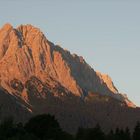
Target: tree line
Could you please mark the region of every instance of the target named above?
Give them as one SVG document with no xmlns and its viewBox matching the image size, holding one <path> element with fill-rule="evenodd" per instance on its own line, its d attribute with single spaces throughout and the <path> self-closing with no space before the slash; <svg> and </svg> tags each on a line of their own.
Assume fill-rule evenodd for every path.
<svg viewBox="0 0 140 140">
<path fill-rule="evenodd" d="M 100 125 L 97 124 L 94 128 L 79 128 L 76 134 L 74 135 L 72 135 L 62 130 L 58 122 L 55 118 L 54 116 L 47 114 L 41 114 L 43 115 L 38 115 L 33 117 L 26 122 L 25 124 L 21 123 L 14 123 L 13 119 L 11 118 L 7 118 L 0 122 L 0 140 L 140 140 L 140 124 L 138 121 L 134 129 L 133 133 L 130 133 L 130 132 L 129 128 L 126 128 L 125 130 L 117 128 L 116 129 L 115 131 L 112 130 L 107 134 L 104 133 L 101 128 Z"/>
</svg>

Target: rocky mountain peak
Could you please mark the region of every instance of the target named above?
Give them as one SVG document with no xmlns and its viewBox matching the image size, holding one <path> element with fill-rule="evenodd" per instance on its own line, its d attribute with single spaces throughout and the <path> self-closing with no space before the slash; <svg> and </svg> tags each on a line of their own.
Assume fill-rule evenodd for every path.
<svg viewBox="0 0 140 140">
<path fill-rule="evenodd" d="M 103 74 L 94 70 L 84 59 L 84 58 L 75 54 L 71 54 L 68 50 L 64 49 L 60 46 L 56 45 L 49 41 L 39 29 L 29 24 L 25 25 L 21 25 L 15 29 L 9 24 L 5 24 L 0 30 L 0 107 L 2 105 L 1 116 L 12 115 L 14 116 L 16 120 L 25 121 L 32 115 L 43 113 L 49 113 L 55 115 L 64 130 L 71 132 L 76 132 L 77 127 L 93 127 L 96 123 L 102 124 L 104 130 L 116 128 L 116 127 L 120 126 L 120 128 L 128 126 L 132 127 L 139 118 L 140 114 L 140 109 L 135 106 L 128 98 L 125 94 L 123 94 L 118 91 L 109 75 Z"/>
<path fill-rule="evenodd" d="M 29 24 L 25 25 L 20 25 L 17 29 L 19 37 L 22 39 L 23 43 L 31 47 L 32 47 L 32 43 L 37 40 L 41 41 L 42 39 L 46 39 L 42 32 L 40 31 L 41 30 Z"/>
<path fill-rule="evenodd" d="M 87 96 L 89 92 L 95 92 L 101 95 L 106 95 L 114 98 L 129 105 L 131 103 L 123 95 L 118 92 L 111 79 L 108 75 L 101 74 L 100 72 L 97 72 L 87 64 L 83 57 L 73 54 L 57 45 L 55 45 L 46 39 L 45 35 L 37 28 L 29 24 L 25 25 L 21 25 L 17 28 L 13 28 L 10 24 L 5 24 L 0 31 L 0 77 L 1 85 L 8 90 L 11 94 L 14 92 L 13 87 L 9 86 L 12 80 L 17 79 L 22 83 L 24 83 L 29 80 L 31 76 L 35 76 L 45 83 L 49 76 L 54 79 L 73 94 L 77 96 L 82 97 L 83 99 Z"/>
<path fill-rule="evenodd" d="M 10 40 L 9 35 L 10 33 L 13 29 L 13 27 L 8 23 L 4 25 L 0 30 L 0 59 L 3 57 L 7 50 L 8 49 Z"/>
<path fill-rule="evenodd" d="M 10 23 L 6 23 L 6 25 L 5 23 L 1 29 L 0 27 L 0 31 L 3 31 L 1 30 L 6 31 L 7 31 L 13 28 L 11 24 Z"/>
</svg>

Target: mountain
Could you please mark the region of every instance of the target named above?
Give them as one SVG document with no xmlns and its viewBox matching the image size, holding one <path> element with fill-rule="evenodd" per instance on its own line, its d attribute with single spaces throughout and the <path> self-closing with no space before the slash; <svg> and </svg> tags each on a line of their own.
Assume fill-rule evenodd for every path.
<svg viewBox="0 0 140 140">
<path fill-rule="evenodd" d="M 55 115 L 60 123 L 62 128 L 74 134 L 79 126 L 86 127 L 93 127 L 97 123 L 101 124 L 104 130 L 107 131 L 111 128 L 130 126 L 132 129 L 136 121 L 140 120 L 140 109 L 133 103 L 129 100 L 125 94 L 121 94 L 114 85 L 110 77 L 107 75 L 96 71 L 87 64 L 83 57 L 73 54 L 57 45 L 56 45 L 49 41 L 39 29 L 31 25 L 21 25 L 16 28 L 9 24 L 5 24 L 0 30 L 0 92 L 1 118 L 11 115 L 18 121 L 26 121 L 30 116 L 42 113 L 49 113 Z"/>
</svg>

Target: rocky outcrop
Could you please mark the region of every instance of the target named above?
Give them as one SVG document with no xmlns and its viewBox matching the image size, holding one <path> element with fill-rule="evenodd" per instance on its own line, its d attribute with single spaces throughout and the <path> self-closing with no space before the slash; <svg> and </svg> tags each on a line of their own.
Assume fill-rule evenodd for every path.
<svg viewBox="0 0 140 140">
<path fill-rule="evenodd" d="M 10 81 L 10 84 L 12 88 L 20 92 L 22 92 L 24 88 L 23 84 L 22 83 L 22 82 L 17 79 L 12 79 L 14 80 Z"/>
<path fill-rule="evenodd" d="M 117 88 L 115 87 L 113 83 L 111 77 L 110 79 L 109 75 L 105 74 L 101 74 L 100 72 L 96 72 L 102 82 L 105 83 L 110 90 L 111 92 L 112 90 L 112 92 L 117 94 L 118 92 Z"/>
</svg>

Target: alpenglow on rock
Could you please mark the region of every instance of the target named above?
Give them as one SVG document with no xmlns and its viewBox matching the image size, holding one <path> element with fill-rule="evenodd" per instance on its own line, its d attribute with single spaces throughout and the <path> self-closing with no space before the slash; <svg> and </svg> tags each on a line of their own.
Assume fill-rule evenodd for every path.
<svg viewBox="0 0 140 140">
<path fill-rule="evenodd" d="M 9 86 L 12 79 L 17 79 L 24 83 L 33 75 L 45 82 L 48 77 L 52 77 L 62 84 L 66 88 L 70 91 L 77 96 L 84 96 L 88 94 L 88 92 L 96 92 L 100 94 L 111 96 L 125 102 L 125 99 L 123 95 L 120 95 L 118 91 L 113 84 L 112 80 L 108 76 L 95 71 L 83 60 L 79 56 L 75 55 L 71 55 L 69 51 L 66 51 L 60 47 L 48 41 L 44 35 L 39 29 L 34 27 L 31 25 L 22 25 L 15 29 L 9 24 L 7 24 L 0 30 L 0 50 L 1 48 L 0 55 L 0 80 L 3 87 L 7 86 L 10 93 L 14 90 Z"/>
<path fill-rule="evenodd" d="M 43 33 L 37 28 L 31 25 L 21 25 L 16 28 L 13 27 L 9 24 L 5 24 L 0 30 L 0 84 L 2 92 L 17 104 L 19 109 L 13 109 L 9 110 L 9 112 L 13 112 L 14 117 L 20 120 L 18 116 L 15 112 L 19 110 L 20 114 L 22 114 L 22 109 L 25 114 L 26 110 L 30 115 L 25 116 L 25 120 L 29 116 L 34 114 L 41 113 L 50 113 L 55 114 L 60 122 L 62 122 L 62 127 L 71 131 L 73 126 L 79 127 L 77 125 L 88 126 L 95 124 L 94 122 L 101 122 L 102 119 L 96 120 L 95 114 L 100 115 L 101 110 L 100 109 L 96 112 L 94 106 L 103 106 L 105 107 L 102 115 L 112 114 L 106 111 L 112 110 L 112 107 L 107 107 L 107 105 L 112 104 L 116 107 L 116 105 L 123 108 L 130 108 L 135 110 L 136 106 L 124 95 L 120 93 L 114 85 L 110 77 L 109 76 L 96 71 L 88 65 L 84 59 L 75 54 L 73 54 L 57 45 L 55 45 L 47 39 Z M 71 120 L 71 124 L 69 127 L 67 126 L 68 120 Z M 104 126 L 108 123 L 111 125 L 111 123 L 106 120 Z M 91 106 L 91 110 L 87 112 L 88 107 Z M 5 108 L 10 105 L 5 105 L 4 108 Z M 4 115 L 8 114 L 7 110 L 7 113 L 3 113 Z M 79 114 L 75 114 L 78 110 Z M 4 100 L 2 104 L 5 104 Z"/>
</svg>

